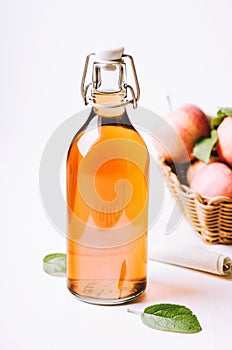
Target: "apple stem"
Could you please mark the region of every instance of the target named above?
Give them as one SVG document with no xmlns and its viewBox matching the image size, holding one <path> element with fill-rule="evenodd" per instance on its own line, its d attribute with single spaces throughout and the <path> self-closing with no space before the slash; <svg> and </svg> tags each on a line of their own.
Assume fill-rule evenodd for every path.
<svg viewBox="0 0 232 350">
<path fill-rule="evenodd" d="M 171 112 L 173 111 L 171 100 L 170 96 L 168 95 L 166 96 L 167 100 L 170 113 Z"/>
<path fill-rule="evenodd" d="M 141 316 L 142 312 L 128 308 L 127 310 L 130 314 L 131 313 Z"/>
</svg>

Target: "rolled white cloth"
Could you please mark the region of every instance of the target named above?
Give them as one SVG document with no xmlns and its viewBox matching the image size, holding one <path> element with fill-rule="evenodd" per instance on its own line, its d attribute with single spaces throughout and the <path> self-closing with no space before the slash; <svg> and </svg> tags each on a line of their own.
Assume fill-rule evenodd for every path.
<svg viewBox="0 0 232 350">
<path fill-rule="evenodd" d="M 158 261 L 170 264 L 188 268 L 207 272 L 219 275 L 228 275 L 232 274 L 232 260 L 228 257 L 222 254 L 215 252 L 213 252 L 197 245 L 183 244 L 173 244 L 173 242 L 165 242 L 157 241 L 151 246 L 149 250 L 149 259 Z"/>
</svg>

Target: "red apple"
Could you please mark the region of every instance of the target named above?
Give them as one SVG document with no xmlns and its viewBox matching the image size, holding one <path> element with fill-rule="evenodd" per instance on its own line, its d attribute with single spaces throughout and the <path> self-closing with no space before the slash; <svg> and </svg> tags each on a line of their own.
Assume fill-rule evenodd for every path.
<svg viewBox="0 0 232 350">
<path fill-rule="evenodd" d="M 217 131 L 218 138 L 217 145 L 217 151 L 220 158 L 225 161 L 228 165 L 232 166 L 232 117 L 226 117 L 221 123 L 218 128 Z"/>
<path fill-rule="evenodd" d="M 209 137 L 211 129 L 209 119 L 200 108 L 194 105 L 184 105 L 169 114 L 158 123 L 156 130 L 154 130 L 154 143 L 159 155 L 163 156 L 165 160 L 180 163 L 187 162 L 193 159 L 192 153 L 196 140 L 202 137 Z"/>
<path fill-rule="evenodd" d="M 197 176 L 198 172 L 207 165 L 207 164 L 202 161 L 198 160 L 195 160 L 188 168 L 186 174 L 186 179 L 188 184 L 190 184 L 193 178 L 193 177 Z M 211 156 L 209 163 L 210 164 L 215 162 L 219 162 L 220 161 L 219 157 L 215 157 Z"/>
<path fill-rule="evenodd" d="M 201 196 L 210 197 L 210 198 L 218 196 L 224 196 L 232 198 L 232 172 L 230 168 L 225 164 L 218 162 L 214 162 L 214 163 L 206 165 L 198 171 L 196 175 L 191 179 L 190 186 L 194 191 L 198 192 Z"/>
</svg>

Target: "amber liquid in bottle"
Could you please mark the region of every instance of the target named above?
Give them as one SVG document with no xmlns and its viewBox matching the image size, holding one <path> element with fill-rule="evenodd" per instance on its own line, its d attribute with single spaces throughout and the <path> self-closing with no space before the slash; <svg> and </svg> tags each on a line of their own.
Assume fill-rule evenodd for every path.
<svg viewBox="0 0 232 350">
<path fill-rule="evenodd" d="M 132 125 L 127 115 L 125 107 L 111 108 L 93 108 L 87 121 L 75 137 L 69 149 L 67 161 L 67 198 L 69 210 L 68 219 L 67 274 L 67 282 L 69 290 L 80 299 L 87 302 L 99 304 L 117 304 L 131 300 L 143 293 L 146 287 L 147 243 L 148 197 L 148 180 L 149 158 L 146 146 L 142 138 Z M 94 98 L 99 104 L 118 101 L 123 98 L 120 93 L 100 94 Z"/>
</svg>

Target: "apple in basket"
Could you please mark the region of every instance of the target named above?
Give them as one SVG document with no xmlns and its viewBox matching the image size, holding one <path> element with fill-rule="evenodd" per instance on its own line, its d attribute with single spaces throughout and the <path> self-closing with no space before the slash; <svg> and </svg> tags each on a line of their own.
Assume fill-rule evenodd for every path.
<svg viewBox="0 0 232 350">
<path fill-rule="evenodd" d="M 198 174 L 200 170 L 207 166 L 208 165 L 204 162 L 198 159 L 195 159 L 191 165 L 188 168 L 186 172 L 186 179 L 189 186 L 193 178 L 194 177 Z M 220 158 L 215 156 L 211 156 L 209 162 L 209 164 L 220 161 Z"/>
<path fill-rule="evenodd" d="M 178 108 L 170 113 L 158 122 L 154 131 L 154 136 L 153 141 L 158 154 L 168 161 L 172 161 L 176 163 L 182 163 L 187 162 L 193 159 L 192 153 L 196 140 L 202 137 L 209 137 L 211 128 L 209 118 L 201 109 L 194 105 L 187 104 Z"/>
<path fill-rule="evenodd" d="M 189 183 L 190 188 L 197 192 L 202 196 L 210 198 L 220 196 L 224 196 L 232 198 L 232 171 L 229 166 L 220 162 L 213 162 L 213 163 L 202 166 L 193 174 L 192 178 Z"/>
<path fill-rule="evenodd" d="M 232 117 L 228 116 L 222 121 L 218 127 L 217 132 L 218 139 L 217 146 L 217 150 L 219 157 L 229 165 L 232 166 Z"/>
</svg>

